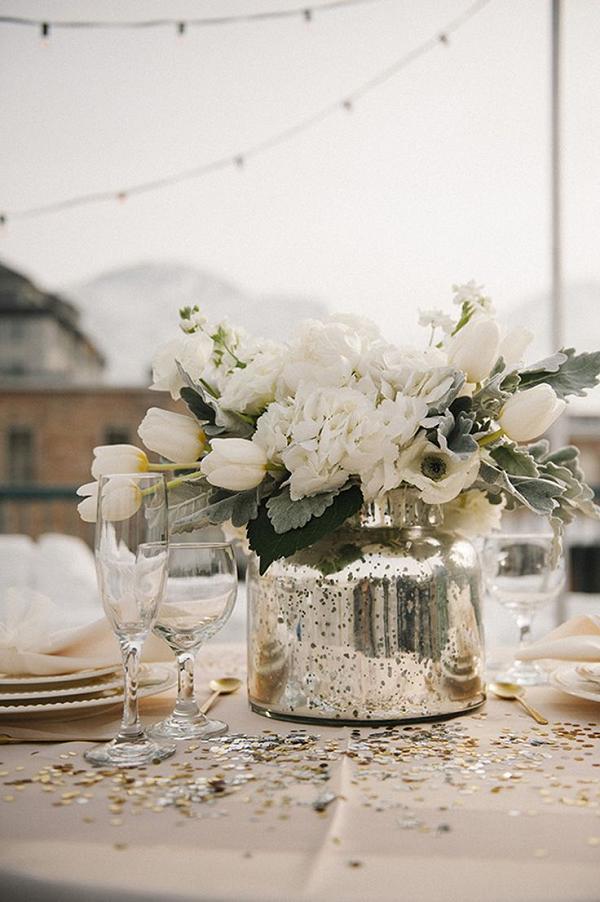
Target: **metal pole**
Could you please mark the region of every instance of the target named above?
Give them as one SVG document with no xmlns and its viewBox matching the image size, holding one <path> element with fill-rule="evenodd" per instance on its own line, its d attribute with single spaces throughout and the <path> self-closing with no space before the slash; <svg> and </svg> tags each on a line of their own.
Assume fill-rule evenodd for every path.
<svg viewBox="0 0 600 902">
<path fill-rule="evenodd" d="M 552 0 L 551 47 L 551 251 L 552 255 L 551 266 L 551 327 L 552 351 L 562 347 L 564 343 L 564 317 L 561 230 L 561 148 L 560 144 L 561 108 L 561 22 L 562 4 L 561 0 Z"/>
<path fill-rule="evenodd" d="M 552 0 L 551 19 L 551 329 L 552 351 L 560 349 L 564 346 L 564 307 L 562 261 L 561 198 L 561 26 L 562 0 Z M 551 434 L 552 445 L 564 445 L 568 439 L 568 423 L 557 423 Z M 562 591 L 557 599 L 555 614 L 557 624 L 563 623 L 567 615 L 567 591 Z M 568 546 L 565 542 L 565 552 L 568 563 L 569 559 Z"/>
</svg>

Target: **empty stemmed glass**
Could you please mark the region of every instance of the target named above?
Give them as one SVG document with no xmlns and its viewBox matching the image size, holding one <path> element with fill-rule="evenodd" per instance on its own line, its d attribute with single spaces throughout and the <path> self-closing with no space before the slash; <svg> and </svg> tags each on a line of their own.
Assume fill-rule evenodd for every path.
<svg viewBox="0 0 600 902">
<path fill-rule="evenodd" d="M 555 560 L 552 536 L 543 534 L 497 534 L 487 539 L 484 548 L 484 569 L 488 591 L 495 600 L 512 612 L 519 628 L 519 651 L 529 644 L 533 619 L 540 609 L 556 599 L 564 586 L 565 580 L 564 558 L 560 556 Z M 534 663 L 517 660 L 513 660 L 508 670 L 496 677 L 503 681 L 524 685 L 534 685 L 546 682 L 545 673 Z"/>
<path fill-rule="evenodd" d="M 137 766 L 163 759 L 174 753 L 175 745 L 157 742 L 146 735 L 139 720 L 137 698 L 139 663 L 143 644 L 154 622 L 166 583 L 168 547 L 168 521 L 166 484 L 163 474 L 135 474 L 102 476 L 99 481 L 95 547 L 96 568 L 100 593 L 107 618 L 118 639 L 122 651 L 124 672 L 124 707 L 120 732 L 111 742 L 94 748 L 84 754 L 86 759 L 97 765 Z"/>
<path fill-rule="evenodd" d="M 231 615 L 237 595 L 237 568 L 232 545 L 224 543 L 197 543 L 171 544 L 169 549 L 167 586 L 154 628 L 154 633 L 164 639 L 176 655 L 178 666 L 178 694 L 175 708 L 169 717 L 149 729 L 150 735 L 160 738 L 183 739 L 206 739 L 225 733 L 228 728 L 226 723 L 216 720 L 210 720 L 200 711 L 194 695 L 194 667 L 197 652 L 201 645 L 220 630 Z"/>
</svg>

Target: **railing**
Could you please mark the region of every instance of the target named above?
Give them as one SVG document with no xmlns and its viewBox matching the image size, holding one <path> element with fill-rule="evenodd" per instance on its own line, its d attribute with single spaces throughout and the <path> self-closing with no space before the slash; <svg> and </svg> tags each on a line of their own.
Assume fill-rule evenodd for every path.
<svg viewBox="0 0 600 902">
<path fill-rule="evenodd" d="M 0 486 L 0 533 L 24 534 L 36 538 L 45 532 L 56 532 L 80 537 L 92 546 L 94 529 L 93 524 L 84 523 L 80 518 L 77 509 L 78 497 L 74 486 L 49 486 L 29 485 L 27 486 Z"/>
</svg>

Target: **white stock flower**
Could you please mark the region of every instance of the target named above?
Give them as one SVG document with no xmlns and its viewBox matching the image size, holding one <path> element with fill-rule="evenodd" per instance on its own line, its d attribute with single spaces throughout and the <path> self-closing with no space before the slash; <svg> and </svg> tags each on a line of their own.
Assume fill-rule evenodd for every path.
<svg viewBox="0 0 600 902">
<path fill-rule="evenodd" d="M 195 382 L 199 380 L 210 361 L 213 349 L 213 340 L 201 330 L 193 333 L 180 335 L 163 345 L 157 352 L 152 361 L 153 377 L 153 383 L 150 388 L 157 391 L 169 391 L 174 400 L 180 399 L 180 390 L 185 384 L 177 366 L 178 362 L 182 368 Z"/>
<path fill-rule="evenodd" d="M 489 374 L 499 355 L 500 337 L 500 330 L 496 321 L 489 317 L 477 316 L 471 320 L 453 336 L 449 340 L 447 350 L 449 363 L 465 373 L 467 382 L 479 383 Z"/>
<path fill-rule="evenodd" d="M 463 284 L 456 284 L 451 287 L 454 292 L 453 302 L 460 306 L 466 302 L 474 308 L 478 308 L 482 311 L 487 313 L 493 316 L 494 310 L 491 299 L 483 294 L 484 286 L 477 284 L 473 279 L 468 282 Z"/>
<path fill-rule="evenodd" d="M 128 519 L 136 513 L 142 503 L 142 493 L 136 482 L 124 475 L 116 475 L 110 477 L 103 485 L 101 500 L 101 511 L 103 519 L 111 521 L 119 521 Z M 82 520 L 92 523 L 96 522 L 97 516 L 99 482 L 93 482 L 82 486 L 77 490 L 77 494 L 85 499 L 78 506 L 78 511 Z"/>
<path fill-rule="evenodd" d="M 270 343 L 259 351 L 245 367 L 235 369 L 224 383 L 223 391 L 219 403 L 224 410 L 234 411 L 251 414 L 259 414 L 275 399 L 276 389 L 287 354 L 286 346 Z"/>
<path fill-rule="evenodd" d="M 508 368 L 516 366 L 523 361 L 525 351 L 529 346 L 534 337 L 533 332 L 526 328 L 517 327 L 508 331 L 500 342 L 499 353 Z"/>
<path fill-rule="evenodd" d="M 426 327 L 430 327 L 434 329 L 441 328 L 444 333 L 448 334 L 454 329 L 454 319 L 439 309 L 429 309 L 425 310 L 419 310 L 419 317 L 418 321 L 421 326 Z"/>
<path fill-rule="evenodd" d="M 267 456 L 258 444 L 246 439 L 238 438 L 212 439 L 210 452 L 202 461 L 200 469 L 212 485 L 235 491 L 244 491 L 258 486 L 264 478 L 266 473 L 268 462 Z"/>
<path fill-rule="evenodd" d="M 558 398 L 552 387 L 544 382 L 534 387 L 516 392 L 505 404 L 498 418 L 501 427 L 507 436 L 517 442 L 528 442 L 542 435 L 558 418 L 566 407 L 566 402 Z"/>
<path fill-rule="evenodd" d="M 469 539 L 490 535 L 495 530 L 500 529 L 503 509 L 505 505 L 505 499 L 495 505 L 490 502 L 484 492 L 476 489 L 472 489 L 463 492 L 443 507 L 443 529 Z"/>
<path fill-rule="evenodd" d="M 97 446 L 93 450 L 94 457 L 91 469 L 92 476 L 96 479 L 104 475 L 143 472 L 147 472 L 149 468 L 149 461 L 144 451 L 132 445 L 126 444 Z"/>
<path fill-rule="evenodd" d="M 206 435 L 195 418 L 182 414 L 153 407 L 148 410 L 138 429 L 138 434 L 148 449 L 175 463 L 196 462 L 206 445 Z"/>
<path fill-rule="evenodd" d="M 418 488 L 422 499 L 428 504 L 443 504 L 453 499 L 462 491 L 470 486 L 476 478 L 479 468 L 479 456 L 478 451 L 468 457 L 462 458 L 449 452 L 444 451 L 432 443 L 422 433 L 400 456 L 397 467 L 404 481 Z"/>
</svg>

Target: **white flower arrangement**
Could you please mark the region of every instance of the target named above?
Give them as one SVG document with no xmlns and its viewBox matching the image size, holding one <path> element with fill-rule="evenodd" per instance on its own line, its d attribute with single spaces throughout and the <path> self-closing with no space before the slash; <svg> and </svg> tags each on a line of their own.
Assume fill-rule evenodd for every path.
<svg viewBox="0 0 600 902">
<path fill-rule="evenodd" d="M 411 486 L 425 502 L 447 507 L 447 527 L 464 535 L 482 534 L 498 524 L 502 507 L 523 506 L 549 519 L 558 537 L 577 512 L 596 517 L 600 514 L 579 467 L 577 449 L 570 447 L 552 451 L 544 438 L 534 443 L 564 411 L 568 395 L 581 395 L 599 382 L 600 352 L 578 354 L 567 348 L 530 367 L 521 362 L 531 334 L 522 329 L 503 334 L 484 290 L 474 282 L 452 287 L 460 312 L 455 319 L 436 309 L 422 314 L 419 322 L 429 330 L 429 345 L 422 350 L 391 345 L 371 321 L 347 315 L 303 322 L 289 343 L 259 342 L 224 322 L 212 327 L 196 307 L 180 310 L 182 334 L 158 350 L 153 363 L 153 389 L 167 391 L 189 407 L 186 415 L 150 408 L 138 432 L 146 447 L 162 456 L 162 463 L 151 464 L 145 452 L 131 445 L 96 448 L 92 475 L 166 469 L 189 471 L 169 482 L 172 531 L 179 532 L 230 520 L 235 527 L 245 526 L 250 546 L 259 555 L 263 572 L 273 560 L 309 546 L 353 515 L 365 504 L 400 486 Z M 94 483 L 82 488 L 81 517 L 93 521 Z"/>
</svg>

